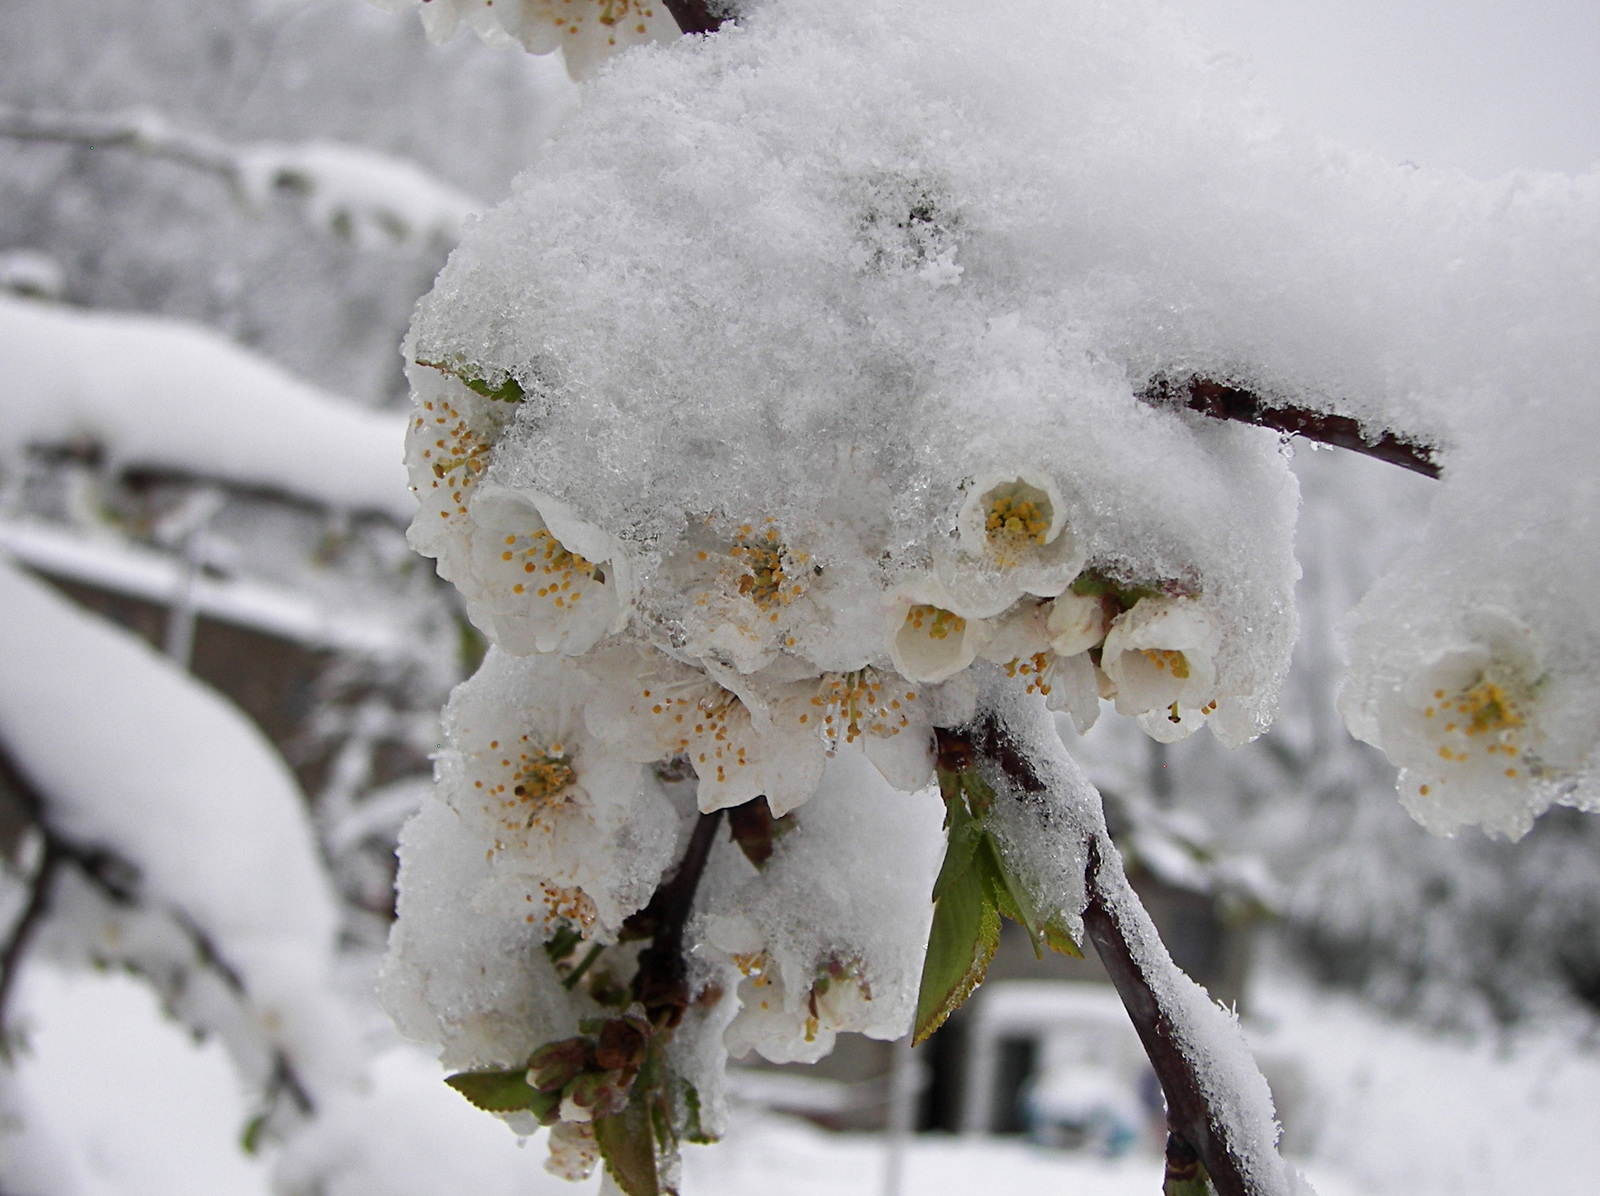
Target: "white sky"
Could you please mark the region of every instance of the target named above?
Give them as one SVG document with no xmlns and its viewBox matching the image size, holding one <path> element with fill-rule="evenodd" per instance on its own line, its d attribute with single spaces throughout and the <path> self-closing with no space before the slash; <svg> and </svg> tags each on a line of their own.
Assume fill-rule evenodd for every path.
<svg viewBox="0 0 1600 1196">
<path fill-rule="evenodd" d="M 1600 163 L 1600 0 L 1167 0 L 1219 48 L 1238 52 L 1251 64 L 1259 86 L 1283 117 L 1298 118 L 1342 143 L 1425 165 L 1457 166 L 1478 177 L 1491 177 L 1518 166 L 1578 172 Z"/>
</svg>

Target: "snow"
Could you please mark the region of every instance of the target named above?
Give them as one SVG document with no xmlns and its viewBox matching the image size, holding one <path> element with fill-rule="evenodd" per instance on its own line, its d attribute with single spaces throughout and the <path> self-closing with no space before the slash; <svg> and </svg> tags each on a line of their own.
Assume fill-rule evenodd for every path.
<svg viewBox="0 0 1600 1196">
<path fill-rule="evenodd" d="M 278 1156 L 252 1163 L 234 1148 L 249 1109 L 215 1044 L 198 1046 L 159 1015 L 142 985 L 123 977 L 71 974 L 40 966 L 30 972 L 20 992 L 31 1044 L 8 1100 L 35 1132 L 53 1133 L 58 1143 L 77 1143 L 55 1159 L 45 1187 L 17 1187 L 18 1196 L 117 1196 L 266 1193 L 269 1168 L 285 1193 L 320 1177 L 330 1196 L 434 1196 L 467 1189 L 484 1196 L 583 1196 L 599 1184 L 566 1185 L 544 1174 L 539 1141 L 524 1146 L 442 1084 L 437 1064 L 411 1048 L 392 1047 L 374 1060 L 371 1092 L 339 1096 L 320 1121 Z M 1584 1196 L 1599 1160 L 1593 1127 L 1600 1116 L 1600 1059 L 1564 1034 L 1529 1033 L 1498 1044 L 1438 1038 L 1381 1019 L 1357 1005 L 1269 976 L 1254 996 L 1258 1012 L 1245 1030 L 1276 1084 L 1296 1099 L 1284 1102 L 1290 1144 L 1321 1196 Z M 722 1144 L 686 1151 L 684 1196 L 879 1196 L 886 1150 L 877 1136 L 831 1134 L 742 1106 Z M 1146 1196 L 1160 1188 L 1161 1164 L 1145 1154 L 1111 1162 L 1004 1141 L 922 1135 L 911 1141 L 906 1191 L 922 1196 L 967 1196 L 979 1190 Z"/>
<path fill-rule="evenodd" d="M 238 1150 L 239 1137 L 252 1112 L 220 1042 L 195 1043 L 180 1026 L 162 1016 L 148 987 L 125 974 L 96 974 L 37 965 L 28 969 L 15 996 L 28 1044 L 9 1086 L 14 1111 L 27 1129 L 27 1138 L 0 1135 L 0 1152 L 8 1156 L 27 1142 L 56 1141 L 46 1165 L 55 1173 L 28 1181 L 7 1168 L 7 1191 L 29 1196 L 268 1196 L 267 1166 Z"/>
<path fill-rule="evenodd" d="M 0 338 L 11 347 L 0 384 L 0 455 L 14 455 L 29 447 L 98 446 L 114 466 L 163 469 L 270 489 L 337 508 L 376 511 L 407 518 L 413 509 L 401 463 L 403 427 L 398 417 L 361 410 L 200 326 L 152 317 L 87 312 L 0 295 Z"/>
<path fill-rule="evenodd" d="M 301 592 L 247 578 L 189 577 L 187 566 L 168 555 L 109 536 L 88 536 L 37 520 L 0 520 L 0 547 L 22 563 L 57 577 L 107 587 L 169 608 L 186 599 L 200 615 L 282 636 L 295 642 L 376 657 L 391 655 L 404 644 L 402 629 L 365 611 L 358 615 L 318 601 Z"/>
<path fill-rule="evenodd" d="M 297 144 L 254 144 L 236 152 L 237 169 L 246 192 L 258 203 L 265 203 L 276 191 L 301 194 L 313 219 L 368 246 L 429 240 L 452 246 L 459 238 L 468 219 L 482 209 L 481 202 L 437 178 L 412 162 L 367 148 L 319 139 Z"/>
<path fill-rule="evenodd" d="M 304 800 L 281 757 L 244 715 L 131 635 L 87 614 L 8 564 L 0 564 L 0 660 L 0 734 L 23 773 L 47 796 L 52 826 L 78 843 L 108 847 L 139 869 L 141 890 L 155 906 L 171 905 L 209 937 L 225 963 L 242 978 L 252 1021 L 246 1033 L 285 1049 L 313 1093 L 348 1081 L 359 1071 L 357 1030 L 333 987 L 331 972 L 339 915 L 307 818 Z"/>
</svg>

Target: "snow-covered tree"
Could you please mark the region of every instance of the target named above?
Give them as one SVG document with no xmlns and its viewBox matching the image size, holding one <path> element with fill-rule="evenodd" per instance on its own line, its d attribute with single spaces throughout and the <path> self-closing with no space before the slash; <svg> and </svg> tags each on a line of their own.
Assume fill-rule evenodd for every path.
<svg viewBox="0 0 1600 1196">
<path fill-rule="evenodd" d="M 399 419 L 351 409 L 191 328 L 5 300 L 25 398 L 0 442 L 9 464 L 82 440 L 122 464 L 281 490 L 340 511 L 399 512 L 492 649 L 448 703 L 434 792 L 403 831 L 399 907 L 380 990 L 398 1028 L 441 1052 L 453 1088 L 524 1135 L 546 1126 L 551 1170 L 648 1196 L 677 1187 L 679 1147 L 723 1132 L 729 1055 L 814 1062 L 845 1032 L 925 1038 L 980 985 L 1007 919 L 1041 951 L 1098 952 L 1130 1012 L 1168 1098 L 1168 1191 L 1277 1194 L 1305 1189 L 1277 1151 L 1273 1103 L 1232 1018 L 1173 965 L 1128 883 L 1092 777 L 1133 826 L 1122 847 L 1197 884 L 1268 894 L 1271 880 L 1215 865 L 1171 797 L 1192 788 L 1229 843 L 1299 871 L 1276 895 L 1302 948 L 1323 961 L 1360 944 L 1366 979 L 1431 1009 L 1424 975 L 1470 975 L 1499 1014 L 1524 1007 L 1495 978 L 1531 960 L 1591 992 L 1595 953 L 1466 949 L 1467 926 L 1591 925 L 1592 894 L 1528 902 L 1530 862 L 1496 896 L 1453 903 L 1436 936 L 1397 933 L 1404 886 L 1359 883 L 1389 857 L 1458 877 L 1485 854 L 1443 854 L 1366 817 L 1336 850 L 1319 839 L 1332 810 L 1383 772 L 1329 717 L 1333 622 L 1360 576 L 1340 708 L 1351 731 L 1398 766 L 1403 807 L 1435 833 L 1481 828 L 1591 858 L 1600 630 L 1591 614 L 1596 198 L 1592 178 L 1517 177 L 1486 184 L 1364 160 L 1277 127 L 1236 78 L 1154 3 L 1010 0 L 974 15 L 953 0 L 771 0 L 733 8 L 689 0 L 424 0 L 425 30 L 558 56 L 582 94 L 505 204 L 469 219 L 555 122 L 485 98 L 491 76 L 561 112 L 573 93 L 524 57 L 394 42 L 359 61 L 340 51 L 345 10 L 240 3 L 205 13 L 172 0 L 126 21 L 264 64 L 228 103 L 163 94 L 161 119 L 41 55 L 6 75 L 0 135 L 22 146 L 9 289 L 198 317 L 374 407 L 391 392 L 384 337 L 459 237 L 406 339 L 408 500 L 397 503 Z M 372 1123 L 412 1124 L 417 1108 L 360 1095 L 359 1002 L 336 983 L 338 902 L 280 762 L 231 714 L 162 663 L 10 571 L 0 736 L 35 825 L 6 977 L 51 900 L 68 931 L 56 951 L 142 968 L 192 1026 L 221 1034 L 268 1101 L 258 1126 L 283 1140 L 282 1189 L 379 1188 L 403 1151 Z M 1300 484 L 1284 449 L 1293 434 L 1410 470 L 1432 502 L 1304 470 L 1310 529 L 1301 679 L 1284 688 L 1296 642 Z M 311 136 L 296 118 L 388 65 L 431 95 Z M 221 271 L 179 270 L 161 246 L 190 207 L 223 232 Z M 162 230 L 152 246 L 103 223 L 129 177 L 156 178 L 124 218 Z M 88 266 L 108 247 L 151 270 L 144 292 L 123 291 Z M 220 845 L 197 869 L 158 832 L 182 825 Z M 86 692 L 99 746 L 80 752 L 67 714 Z M 359 749 L 327 793 L 360 788 Z M 136 759 L 125 802 L 106 761 Z M 283 260 L 303 265 L 299 288 L 271 288 Z M 246 799 L 219 814 L 204 798 L 235 787 Z M 1406 551 L 1373 544 L 1408 519 Z M 1151 787 L 1148 752 L 1180 779 Z M 244 827 L 273 828 L 269 858 Z"/>
<path fill-rule="evenodd" d="M 715 34 L 617 55 L 515 196 L 476 225 L 419 309 L 408 344 L 415 406 L 407 453 L 420 506 L 410 536 L 458 588 L 496 651 L 451 702 L 437 798 L 407 830 L 385 999 L 406 1031 L 442 1045 L 462 1093 L 523 1129 L 552 1124 L 553 1166 L 582 1175 L 598 1158 L 629 1196 L 672 1186 L 678 1140 L 719 1132 L 724 1051 L 815 1059 L 840 1029 L 926 1035 L 981 981 L 1002 916 L 1023 923 L 1041 949 L 1094 944 L 1123 995 L 1168 1097 L 1170 1185 L 1201 1169 L 1222 1193 L 1290 1192 L 1299 1182 L 1275 1154 L 1271 1103 L 1228 1019 L 1171 965 L 1125 881 L 1094 790 L 1062 750 L 1045 710 L 1089 730 L 1106 702 L 1159 744 L 1208 729 L 1237 746 L 1270 726 L 1295 635 L 1293 532 L 1299 489 L 1269 428 L 1351 448 L 1442 480 L 1421 544 L 1375 585 L 1354 618 L 1345 721 L 1399 766 L 1401 801 L 1429 829 L 1523 835 L 1552 804 L 1589 809 L 1599 725 L 1590 518 L 1593 357 L 1595 194 L 1581 182 L 1514 179 L 1489 185 L 1364 161 L 1285 134 L 1154 5 L 1005 4 L 974 25 L 963 5 L 787 0 L 753 6 L 736 21 L 685 8 L 681 27 Z M 594 73 L 597 35 L 633 21 L 630 7 L 598 4 L 553 40 L 544 8 L 460 3 L 426 9 L 430 30 L 565 50 L 574 75 Z M 919 817 L 892 794 L 925 794 Z"/>
</svg>

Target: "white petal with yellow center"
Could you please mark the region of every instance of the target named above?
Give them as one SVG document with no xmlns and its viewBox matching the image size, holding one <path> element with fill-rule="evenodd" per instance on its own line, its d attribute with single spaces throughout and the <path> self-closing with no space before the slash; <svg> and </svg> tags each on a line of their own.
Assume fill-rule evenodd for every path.
<svg viewBox="0 0 1600 1196">
<path fill-rule="evenodd" d="M 988 620 L 964 617 L 951 609 L 952 600 L 942 586 L 932 578 L 922 578 L 894 594 L 888 605 L 894 626 L 888 648 L 896 670 L 909 681 L 924 683 L 939 682 L 960 673 L 976 658 L 993 634 L 995 626 Z"/>
<path fill-rule="evenodd" d="M 1163 738 L 1180 739 L 1198 727 L 1216 699 L 1215 659 L 1222 637 L 1214 619 L 1198 602 L 1187 598 L 1144 597 L 1113 621 L 1102 648 L 1101 666 L 1114 687 L 1117 712 L 1126 715 L 1151 715 L 1144 729 Z"/>
<path fill-rule="evenodd" d="M 971 485 L 957 517 L 957 540 L 955 548 L 937 554 L 937 573 L 950 598 L 950 608 L 963 616 L 982 618 L 998 615 L 1024 594 L 1049 599 L 1063 592 L 1080 572 L 1084 559 L 1079 539 L 1066 522 L 1063 498 L 1052 480 L 1040 471 L 1024 469 L 985 473 Z"/>
<path fill-rule="evenodd" d="M 457 579 L 473 621 L 499 646 L 516 656 L 548 651 L 577 656 L 625 624 L 630 603 L 627 561 L 608 535 L 574 517 L 562 503 L 535 493 L 484 483 L 470 502 L 469 567 L 466 577 Z"/>
</svg>

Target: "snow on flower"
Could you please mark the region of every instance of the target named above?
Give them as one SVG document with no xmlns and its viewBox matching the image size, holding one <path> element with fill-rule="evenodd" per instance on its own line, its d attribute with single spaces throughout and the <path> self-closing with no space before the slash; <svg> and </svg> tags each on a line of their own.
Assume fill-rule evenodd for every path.
<svg viewBox="0 0 1600 1196">
<path fill-rule="evenodd" d="M 493 652 L 477 675 L 458 689 L 445 713 L 450 748 L 440 760 L 441 789 L 469 832 L 479 839 L 491 864 L 491 885 L 499 899 L 523 902 L 529 922 L 547 926 L 563 920 L 600 939 L 614 939 L 622 920 L 646 902 L 671 858 L 678 814 L 645 767 L 589 735 L 583 714 L 596 684 L 577 664 L 559 657 L 516 658 Z"/>
<path fill-rule="evenodd" d="M 561 51 L 570 75 L 578 81 L 592 76 L 607 58 L 633 45 L 670 41 L 681 35 L 667 8 L 651 0 L 502 0 L 498 5 L 492 0 L 373 0 L 393 12 L 420 5 L 420 17 L 431 41 L 448 42 L 464 28 L 472 30 L 488 45 L 499 46 L 519 45 L 530 53 L 541 55 Z"/>
<path fill-rule="evenodd" d="M 1397 786 L 1403 804 L 1424 827 L 1447 834 L 1464 825 L 1476 825 L 1518 839 L 1557 795 L 1557 786 L 1569 770 L 1568 747 L 1549 735 L 1545 715 L 1553 691 L 1536 638 L 1524 624 L 1501 611 L 1483 610 L 1466 618 L 1467 636 L 1428 659 L 1380 697 L 1377 708 L 1379 745 L 1401 770 Z"/>
<path fill-rule="evenodd" d="M 1062 496 L 1050 477 L 1031 470 L 1014 470 L 984 475 L 972 485 L 957 517 L 957 549 L 938 556 L 938 576 L 952 599 L 952 607 L 965 617 L 988 618 L 999 614 L 1024 595 L 1053 599 L 1069 586 L 1084 564 L 1078 536 L 1067 526 Z"/>
<path fill-rule="evenodd" d="M 922 577 L 899 589 L 891 598 L 888 606 L 895 616 L 888 649 L 896 670 L 909 681 L 927 683 L 941 682 L 965 670 L 978 656 L 994 632 L 994 625 L 986 619 L 964 616 L 951 608 L 956 604 L 941 584 L 932 577 Z"/>
<path fill-rule="evenodd" d="M 579 655 L 593 647 L 608 632 L 620 629 L 628 617 L 630 572 L 622 552 L 607 534 L 575 517 L 565 505 L 546 495 L 485 483 L 480 485 L 469 506 L 467 575 L 453 578 L 466 600 L 471 619 L 502 648 L 517 656 L 541 651 Z"/>
<path fill-rule="evenodd" d="M 1168 743 L 1185 737 L 1198 728 L 1216 707 L 1217 690 L 1216 657 L 1220 644 L 1220 632 L 1214 619 L 1202 605 L 1190 598 L 1143 597 L 1114 620 L 1102 647 L 1101 667 L 1114 689 L 1114 699 L 1118 713 L 1139 717 L 1141 727 L 1154 738 Z"/>
<path fill-rule="evenodd" d="M 725 664 L 742 673 L 752 673 L 772 662 L 781 649 L 795 647 L 795 629 L 818 618 L 807 598 L 813 578 L 809 554 L 787 546 L 772 518 L 761 525 L 746 522 L 720 535 L 711 520 L 691 520 L 682 548 L 663 563 L 662 575 L 674 592 L 666 613 L 683 628 L 678 638 L 683 654 Z"/>
</svg>

